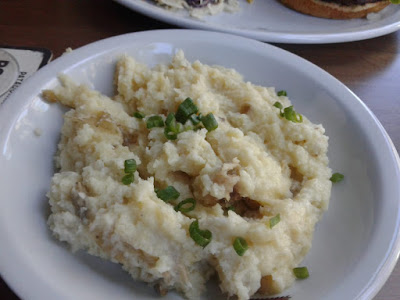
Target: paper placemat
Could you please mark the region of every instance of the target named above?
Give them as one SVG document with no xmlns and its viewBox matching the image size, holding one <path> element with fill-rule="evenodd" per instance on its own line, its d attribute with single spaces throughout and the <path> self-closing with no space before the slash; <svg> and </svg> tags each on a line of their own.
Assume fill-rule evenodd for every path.
<svg viewBox="0 0 400 300">
<path fill-rule="evenodd" d="M 8 97 L 12 93 L 30 76 L 39 69 L 50 61 L 52 57 L 52 54 L 50 50 L 43 48 L 16 47 L 4 46 L 0 46 L 0 104 L 4 102 Z"/>
</svg>

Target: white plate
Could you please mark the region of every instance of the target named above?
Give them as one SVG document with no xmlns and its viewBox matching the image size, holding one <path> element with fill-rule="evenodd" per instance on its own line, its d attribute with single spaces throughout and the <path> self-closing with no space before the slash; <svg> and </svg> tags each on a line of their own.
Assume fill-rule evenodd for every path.
<svg viewBox="0 0 400 300">
<path fill-rule="evenodd" d="M 162 62 L 168 62 L 177 49 L 183 49 L 189 60 L 198 59 L 207 64 L 218 64 L 238 70 L 246 79 L 255 83 L 287 90 L 297 110 L 306 115 L 315 123 L 323 123 L 330 138 L 330 167 L 346 175 L 345 181 L 334 186 L 329 210 L 318 225 L 311 251 L 304 262 L 311 272 L 311 278 L 297 282 L 283 294 L 290 294 L 293 300 L 323 299 L 328 300 L 347 299 L 371 299 L 386 281 L 400 252 L 399 226 L 400 220 L 400 174 L 397 154 L 382 126 L 364 104 L 345 86 L 321 69 L 294 55 L 275 47 L 245 38 L 213 32 L 186 30 L 165 30 L 130 34 L 104 40 L 78 49 L 57 59 L 36 73 L 5 101 L 0 109 L 0 269 L 5 279 L 22 299 L 121 299 L 159 299 L 152 290 L 142 283 L 135 283 L 119 266 L 82 253 L 72 254 L 59 242 L 53 239 L 46 225 L 48 206 L 45 194 L 48 189 L 53 171 L 53 156 L 59 139 L 63 111 L 58 104 L 47 104 L 39 97 L 41 90 L 58 85 L 56 77 L 60 71 L 107 94 L 111 94 L 113 69 L 118 55 L 127 53 L 150 65 Z M 203 299 L 226 299 L 212 289 Z M 171 293 L 162 299 L 181 299 L 178 295 Z M 40 137 L 34 134 L 35 128 L 44 131 Z"/>
<path fill-rule="evenodd" d="M 153 0 L 113 0 L 131 9 L 153 18 L 183 27 L 216 31 L 231 33 L 268 42 L 291 43 L 306 43 L 315 44 L 344 42 L 362 40 L 387 34 L 400 29 L 400 5 L 391 5 L 384 9 L 379 20 L 356 19 L 350 20 L 331 20 L 313 17 L 296 12 L 287 8 L 275 0 L 256 0 L 250 5 L 245 0 L 241 0 L 241 11 L 237 13 L 223 13 L 212 16 L 206 16 L 201 20 L 190 17 L 187 11 L 168 11 L 156 5 Z"/>
</svg>

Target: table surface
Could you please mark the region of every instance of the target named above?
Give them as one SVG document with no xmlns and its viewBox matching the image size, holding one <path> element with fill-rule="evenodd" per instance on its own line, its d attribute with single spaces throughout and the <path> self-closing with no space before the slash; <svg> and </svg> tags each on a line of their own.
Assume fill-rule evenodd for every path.
<svg viewBox="0 0 400 300">
<path fill-rule="evenodd" d="M 74 49 L 97 40 L 124 33 L 155 29 L 177 28 L 174 26 L 160 22 L 131 11 L 110 0 L 0 0 L 0 45 L 35 47 L 41 47 L 51 49 L 54 58 L 60 56 L 66 48 L 70 47 Z M 390 136 L 396 148 L 400 150 L 400 100 L 399 96 L 400 50 L 400 31 L 385 36 L 363 41 L 336 44 L 314 45 L 274 44 L 312 62 L 336 77 L 354 91 L 375 114 Z M 400 300 L 400 263 L 398 263 L 389 279 L 374 300 Z M 19 299 L 0 278 L 0 299 Z"/>
</svg>

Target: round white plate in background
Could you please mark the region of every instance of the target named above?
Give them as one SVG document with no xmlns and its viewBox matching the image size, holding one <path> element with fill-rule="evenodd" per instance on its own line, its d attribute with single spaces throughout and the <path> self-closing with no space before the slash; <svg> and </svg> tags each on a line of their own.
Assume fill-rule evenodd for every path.
<svg viewBox="0 0 400 300">
<path fill-rule="evenodd" d="M 290 295 L 293 300 L 323 299 L 328 300 L 347 299 L 371 299 L 380 289 L 392 271 L 400 251 L 400 176 L 398 156 L 381 124 L 366 106 L 349 89 L 323 70 L 301 58 L 273 46 L 241 37 L 215 32 L 187 30 L 163 30 L 128 34 L 107 39 L 80 48 L 57 59 L 34 74 L 0 106 L 0 274 L 19 296 L 24 300 L 63 299 L 108 300 L 159 299 L 152 289 L 135 281 L 117 265 L 80 252 L 73 254 L 61 243 L 53 238 L 46 224 L 49 208 L 46 196 L 54 170 L 53 157 L 58 143 L 65 110 L 60 105 L 47 103 L 40 96 L 42 90 L 58 85 L 57 74 L 65 73 L 78 82 L 87 84 L 108 95 L 113 94 L 112 80 L 115 63 L 121 54 L 128 54 L 149 65 L 168 62 L 178 49 L 183 49 L 189 61 L 199 60 L 207 64 L 216 64 L 235 69 L 247 80 L 259 85 L 274 86 L 279 90 L 286 90 L 298 112 L 307 116 L 312 122 L 323 124 L 330 139 L 329 156 L 332 170 L 345 174 L 345 180 L 333 186 L 329 209 L 317 226 L 312 247 L 303 264 L 309 268 L 311 275 L 308 279 L 297 282 L 282 295 Z M 203 299 L 227 299 L 211 287 Z M 163 300 L 182 299 L 179 295 L 171 292 Z"/>
<path fill-rule="evenodd" d="M 154 0 L 114 0 L 130 9 L 159 20 L 185 28 L 201 29 L 231 33 L 267 42 L 288 43 L 299 43 L 314 44 L 347 42 L 367 39 L 384 35 L 400 29 L 400 5 L 389 5 L 379 15 L 372 19 L 333 20 L 314 17 L 302 14 L 287 8 L 276 0 L 254 0 L 251 5 L 244 0 L 240 0 L 241 11 L 234 13 L 223 13 L 198 19 L 191 17 L 187 11 L 183 10 L 174 11 L 168 10 L 156 5 Z"/>
</svg>

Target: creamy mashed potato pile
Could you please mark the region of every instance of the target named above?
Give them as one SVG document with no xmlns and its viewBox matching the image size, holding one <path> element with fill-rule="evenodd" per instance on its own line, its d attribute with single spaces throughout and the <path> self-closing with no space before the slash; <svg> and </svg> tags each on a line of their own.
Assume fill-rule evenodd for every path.
<svg viewBox="0 0 400 300">
<path fill-rule="evenodd" d="M 315 224 L 327 208 L 330 195 L 331 186 L 327 155 L 328 139 L 322 126 L 313 124 L 305 116 L 300 124 L 280 116 L 280 109 L 273 105 L 278 101 L 285 107 L 292 105 L 286 96 L 278 96 L 274 89 L 257 86 L 247 82 L 234 70 L 205 65 L 199 62 L 189 63 L 180 50 L 170 64 L 157 66 L 151 69 L 129 57 L 121 58 L 116 67 L 115 78 L 116 94 L 112 99 L 61 75 L 62 86 L 42 92 L 49 101 L 56 101 L 71 108 L 66 114 L 56 157 L 58 172 L 54 175 L 48 196 L 52 210 L 48 223 L 55 236 L 71 245 L 74 251 L 83 249 L 94 255 L 119 263 L 135 278 L 153 284 L 162 294 L 173 288 L 189 299 L 198 299 L 211 275 L 217 273 L 221 290 L 229 296 L 236 296 L 241 300 L 256 296 L 278 293 L 292 284 L 295 279 L 292 269 L 298 266 L 310 248 Z M 145 126 L 150 116 L 159 115 L 164 121 L 169 112 L 176 112 L 179 106 L 187 97 L 191 98 L 202 114 L 213 113 L 219 127 L 211 132 L 206 129 L 184 131 L 178 135 L 176 140 L 167 140 L 162 127 L 149 129 Z M 211 241 L 204 248 L 194 241 L 188 228 L 197 219 L 200 230 L 208 230 L 212 233 Z M 123 184 L 124 161 L 134 159 L 137 165 L 132 184 Z M 172 185 L 180 194 L 178 199 L 166 202 L 158 197 L 155 190 L 161 190 Z M 183 213 L 173 207 L 188 198 L 196 199 L 196 209 Z M 248 243 L 248 250 L 240 257 L 232 245 L 238 236 Z M 136 111 L 144 114 L 144 119 L 132 117 Z"/>
</svg>

